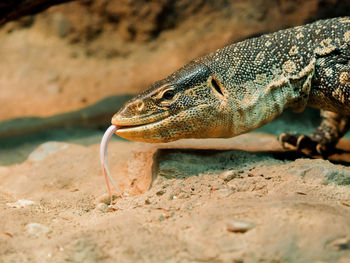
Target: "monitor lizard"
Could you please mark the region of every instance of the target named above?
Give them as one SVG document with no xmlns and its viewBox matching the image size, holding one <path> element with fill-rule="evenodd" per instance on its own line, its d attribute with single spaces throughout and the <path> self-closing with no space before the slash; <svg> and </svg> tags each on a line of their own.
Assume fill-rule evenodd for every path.
<svg viewBox="0 0 350 263">
<path fill-rule="evenodd" d="M 350 17 L 344 17 L 324 20 L 283 30 L 229 45 L 208 55 L 194 60 L 166 78 L 155 83 L 148 89 L 127 102 L 112 118 L 112 124 L 118 127 L 116 134 L 130 140 L 149 142 L 167 142 L 185 138 L 224 138 L 233 137 L 253 130 L 271 121 L 289 107 L 296 112 L 302 112 L 307 105 L 321 109 L 321 123 L 317 130 L 310 135 L 284 133 L 278 137 L 283 146 L 291 145 L 300 151 L 305 149 L 326 157 L 334 148 L 339 139 L 346 133 L 350 126 Z"/>
</svg>

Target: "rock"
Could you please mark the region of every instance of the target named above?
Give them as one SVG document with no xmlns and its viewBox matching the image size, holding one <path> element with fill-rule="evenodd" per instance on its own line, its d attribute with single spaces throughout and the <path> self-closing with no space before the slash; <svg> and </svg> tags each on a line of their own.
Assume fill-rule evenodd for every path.
<svg viewBox="0 0 350 263">
<path fill-rule="evenodd" d="M 240 233 L 244 233 L 248 231 L 249 230 L 253 229 L 255 226 L 255 224 L 251 222 L 247 221 L 235 220 L 231 220 L 227 223 L 226 228 L 227 226 L 227 231 L 231 232 Z"/>
<path fill-rule="evenodd" d="M 25 230 L 30 236 L 34 237 L 38 237 L 43 236 L 49 233 L 50 231 L 50 229 L 46 226 L 39 223 L 30 223 L 26 225 Z"/>
</svg>

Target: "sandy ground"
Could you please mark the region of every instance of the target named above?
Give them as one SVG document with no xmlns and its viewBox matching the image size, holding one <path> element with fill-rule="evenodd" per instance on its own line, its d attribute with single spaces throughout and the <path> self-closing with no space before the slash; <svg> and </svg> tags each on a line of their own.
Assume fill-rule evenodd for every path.
<svg viewBox="0 0 350 263">
<path fill-rule="evenodd" d="M 0 262 L 256 262 L 350 262 L 350 170 L 347 166 L 350 159 L 350 141 L 341 141 L 342 154 L 332 156 L 334 164 L 326 160 L 303 158 L 299 155 L 281 150 L 274 136 L 260 133 L 254 133 L 227 140 L 191 140 L 161 145 L 114 141 L 109 145 L 109 161 L 112 173 L 120 188 L 115 206 L 107 206 L 106 187 L 100 170 L 97 144 L 87 147 L 74 144 L 50 142 L 44 144 L 30 154 L 27 160 L 20 164 L 0 167 Z"/>
</svg>

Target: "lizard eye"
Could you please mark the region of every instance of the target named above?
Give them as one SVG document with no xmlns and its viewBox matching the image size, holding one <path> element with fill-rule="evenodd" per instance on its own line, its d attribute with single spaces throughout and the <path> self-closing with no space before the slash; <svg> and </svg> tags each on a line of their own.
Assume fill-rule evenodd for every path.
<svg viewBox="0 0 350 263">
<path fill-rule="evenodd" d="M 164 93 L 162 97 L 164 100 L 170 100 L 174 97 L 175 93 L 173 90 L 168 90 L 165 92 Z"/>
</svg>

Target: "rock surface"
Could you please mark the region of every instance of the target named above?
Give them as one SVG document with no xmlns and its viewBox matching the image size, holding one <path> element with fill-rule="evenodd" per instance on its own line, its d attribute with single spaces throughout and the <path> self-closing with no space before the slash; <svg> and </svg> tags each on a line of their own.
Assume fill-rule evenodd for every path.
<svg viewBox="0 0 350 263">
<path fill-rule="evenodd" d="M 43 117 L 79 109 L 112 95 L 137 93 L 155 81 L 166 76 L 189 61 L 230 43 L 250 36 L 298 25 L 321 18 L 348 15 L 350 0 L 271 1 L 267 4 L 262 0 L 215 1 L 207 0 L 154 1 L 142 0 L 133 1 L 119 0 L 101 0 L 97 1 L 77 1 L 51 8 L 43 13 L 7 24 L 0 29 L 0 106 L 0 121 L 18 117 L 31 116 Z"/>
<path fill-rule="evenodd" d="M 304 158 L 295 154 L 281 151 L 274 136 L 256 133 L 227 140 L 190 140 L 167 144 L 155 145 L 116 141 L 112 141 L 109 147 L 109 160 L 111 171 L 123 193 L 110 208 L 104 203 L 106 190 L 98 161 L 98 144 L 87 147 L 70 144 L 60 147 L 40 160 L 28 160 L 21 164 L 4 167 L 0 171 L 0 262 L 108 262 L 112 261 L 125 262 L 344 262 L 350 261 L 350 169 L 346 166 L 334 163 L 350 164 L 350 155 L 346 151 L 341 155 L 332 155 L 333 163 L 324 160 Z M 18 208 L 6 205 L 20 199 L 32 200 L 35 204 Z M 350 141 L 343 140 L 339 146 L 344 150 L 350 149 Z"/>
</svg>

